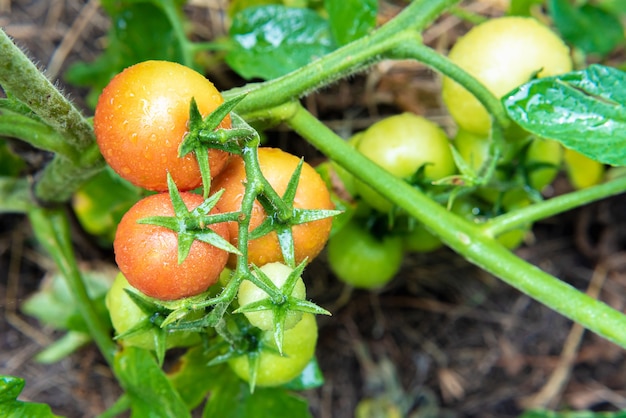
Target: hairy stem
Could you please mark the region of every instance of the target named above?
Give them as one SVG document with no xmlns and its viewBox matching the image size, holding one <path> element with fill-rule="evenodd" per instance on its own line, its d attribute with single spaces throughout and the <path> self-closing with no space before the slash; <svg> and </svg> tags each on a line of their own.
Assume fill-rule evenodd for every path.
<svg viewBox="0 0 626 418">
<path fill-rule="evenodd" d="M 281 104 L 302 96 L 316 89 L 327 85 L 337 80 L 361 71 L 376 62 L 384 58 L 385 53 L 405 43 L 417 42 L 415 34 L 424 28 L 449 7 L 459 2 L 459 0 L 415 0 L 395 18 L 379 29 L 366 36 L 356 40 L 282 77 L 262 83 L 249 85 L 223 93 L 226 98 L 233 97 L 244 92 L 248 93 L 246 99 L 238 105 L 237 112 L 243 116 L 251 112 L 275 107 Z"/>
</svg>

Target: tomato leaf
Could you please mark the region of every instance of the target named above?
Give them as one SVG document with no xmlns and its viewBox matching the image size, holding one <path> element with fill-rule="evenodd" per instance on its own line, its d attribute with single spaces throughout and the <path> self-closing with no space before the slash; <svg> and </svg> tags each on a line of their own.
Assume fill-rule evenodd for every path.
<svg viewBox="0 0 626 418">
<path fill-rule="evenodd" d="M 24 379 L 7 375 L 0 375 L 0 410 L 4 416 L 15 418 L 51 418 L 60 417 L 52 413 L 49 405 L 38 403 L 31 403 L 18 401 L 17 398 L 22 391 L 25 385 Z"/>
<path fill-rule="evenodd" d="M 538 136 L 559 141 L 566 147 L 573 149 L 590 158 L 603 163 L 620 166 L 626 164 L 626 92 L 623 88 L 626 84 L 626 73 L 613 68 L 600 65 L 592 65 L 584 70 L 571 72 L 559 76 L 537 79 L 519 87 L 504 97 L 502 101 L 510 118 L 528 131 Z"/>
<path fill-rule="evenodd" d="M 624 41 L 624 30 L 620 21 L 616 16 L 602 9 L 591 4 L 585 4 L 579 7 L 574 6 L 569 0 L 550 0 L 548 4 L 549 10 L 554 20 L 555 25 L 565 40 L 588 53 L 594 53 L 603 56 L 607 54 Z"/>
<path fill-rule="evenodd" d="M 60 274 L 56 274 L 47 278 L 42 284 L 41 288 L 27 299 L 21 306 L 21 310 L 25 313 L 36 318 L 43 323 L 59 330 L 70 330 L 82 332 L 88 332 L 87 326 L 79 312 L 73 296 L 66 282 Z M 111 277 L 105 273 L 95 270 L 84 272 L 83 277 L 89 295 L 99 314 L 104 318 L 108 318 L 108 312 L 105 306 L 104 297 L 112 282 Z"/>
<path fill-rule="evenodd" d="M 374 0 L 345 0 L 341 1 L 331 0 L 325 0 L 324 4 L 329 16 L 329 20 L 331 31 L 337 44 L 344 45 L 350 42 L 366 35 L 369 31 L 375 27 L 378 8 L 378 1 Z"/>
<path fill-rule="evenodd" d="M 251 393 L 248 384 L 241 380 L 224 365 L 220 374 L 214 376 L 218 379 L 203 412 L 203 418 L 215 417 L 226 418 L 244 418 L 256 416 L 261 417 L 284 418 L 307 418 L 311 417 L 306 401 L 282 388 L 257 388 Z"/>
<path fill-rule="evenodd" d="M 196 407 L 209 395 L 209 398 L 203 412 L 203 417 L 238 418 L 257 417 L 290 418 L 311 418 L 306 401 L 292 394 L 284 388 L 256 388 L 255 393 L 250 393 L 249 386 L 235 375 L 226 364 L 214 366 L 207 365 L 212 358 L 200 347 L 190 349 L 182 358 L 175 372 L 168 377 L 190 410 Z M 311 388 L 317 386 L 302 386 L 294 385 L 293 389 L 304 388 Z"/>
<path fill-rule="evenodd" d="M 114 363 L 114 368 L 121 385 L 125 390 L 131 402 L 132 417 L 178 417 L 183 418 L 191 416 L 182 398 L 172 385 L 149 351 L 131 347 L 125 347 L 123 351 L 117 354 Z"/>
<path fill-rule="evenodd" d="M 543 4 L 543 0 L 511 0 L 508 12 L 509 15 L 522 16 L 531 16 L 531 9 L 538 5 Z"/>
<path fill-rule="evenodd" d="M 101 91 L 113 76 L 127 67 L 142 61 L 153 59 L 158 59 L 179 62 L 192 62 L 183 55 L 190 52 L 185 50 L 176 35 L 173 25 L 165 9 L 172 8 L 180 9 L 182 2 L 173 0 L 159 1 L 134 1 L 130 0 L 120 1 L 109 0 L 102 3 L 103 7 L 111 18 L 112 24 L 107 36 L 107 46 L 105 51 L 92 63 L 79 62 L 71 66 L 65 74 L 66 80 L 75 85 L 92 87 L 88 99 L 89 103 L 94 106 Z M 183 19 L 180 13 L 178 18 Z"/>
<path fill-rule="evenodd" d="M 269 5 L 249 8 L 235 15 L 229 32 L 235 44 L 234 48 L 226 55 L 226 61 L 231 68 L 246 79 L 258 78 L 265 79 L 273 79 L 303 66 L 333 50 L 335 46 L 328 21 L 321 17 L 312 10 L 304 8 L 292 8 L 279 5 Z"/>
</svg>

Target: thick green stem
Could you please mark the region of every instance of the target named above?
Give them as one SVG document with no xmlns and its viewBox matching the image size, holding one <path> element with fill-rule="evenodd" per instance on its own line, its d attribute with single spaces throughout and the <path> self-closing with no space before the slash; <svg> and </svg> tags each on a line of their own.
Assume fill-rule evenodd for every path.
<svg viewBox="0 0 626 418">
<path fill-rule="evenodd" d="M 248 93 L 246 99 L 238 105 L 237 112 L 243 116 L 250 112 L 276 107 L 284 103 L 304 95 L 337 80 L 360 71 L 377 61 L 385 58 L 385 53 L 405 43 L 415 42 L 417 33 L 424 28 L 450 6 L 459 2 L 459 0 L 415 0 L 395 18 L 379 29 L 366 36 L 344 46 L 307 65 L 284 76 L 261 84 L 249 85 L 223 93 L 226 98 L 237 96 L 244 92 Z"/>
<path fill-rule="evenodd" d="M 112 367 L 113 357 L 116 350 L 116 345 L 110 337 L 110 331 L 108 327 L 95 310 L 94 305 L 88 294 L 74 255 L 70 234 L 69 222 L 66 213 L 61 209 L 50 209 L 36 208 L 29 212 L 29 218 L 38 241 L 52 256 L 73 295 L 79 312 L 87 325 L 90 334 L 94 339 L 105 359 Z"/>
<path fill-rule="evenodd" d="M 622 193 L 626 190 L 626 177 L 621 177 L 602 184 L 562 195 L 515 210 L 499 216 L 488 221 L 481 225 L 483 232 L 491 236 L 496 236 L 504 232 L 515 229 L 534 222 L 569 210 L 602 199 Z"/>
<path fill-rule="evenodd" d="M 389 57 L 395 59 L 414 59 L 424 63 L 463 86 L 478 99 L 501 127 L 505 128 L 511 123 L 500 100 L 496 97 L 481 83 L 472 76 L 445 57 L 431 48 L 419 42 L 408 42 L 400 45 L 388 54 Z"/>
<path fill-rule="evenodd" d="M 63 202 L 68 200 L 76 189 L 85 181 L 104 168 L 104 162 L 95 144 L 94 132 L 90 124 L 81 113 L 39 70 L 0 28 L 0 85 L 7 93 L 27 106 L 45 122 L 57 134 L 48 136 L 45 144 L 39 143 L 37 139 L 30 141 L 34 146 L 59 152 L 38 177 L 34 195 L 42 202 Z M 28 141 L 30 136 L 20 138 Z"/>
<path fill-rule="evenodd" d="M 409 214 L 425 224 L 449 246 L 471 262 L 500 278 L 519 290 L 567 317 L 619 345 L 626 348 L 626 316 L 603 303 L 592 298 L 516 256 L 488 235 L 479 227 L 450 212 L 407 183 L 395 177 L 356 151 L 312 115 L 300 107 L 287 122 L 292 128 L 330 158 L 338 163 L 358 178 L 368 184 L 392 202 L 406 210 Z"/>
<path fill-rule="evenodd" d="M 0 84 L 5 91 L 11 94 L 17 99 L 25 104 L 47 124 L 62 134 L 73 148 L 79 151 L 87 149 L 95 140 L 91 126 L 78 109 L 67 99 L 59 91 L 12 41 L 4 31 L 0 28 Z"/>
</svg>

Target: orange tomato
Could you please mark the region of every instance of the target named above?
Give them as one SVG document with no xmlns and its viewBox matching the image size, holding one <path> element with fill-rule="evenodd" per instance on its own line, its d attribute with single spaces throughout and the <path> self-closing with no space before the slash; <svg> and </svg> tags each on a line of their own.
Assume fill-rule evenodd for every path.
<svg viewBox="0 0 626 418">
<path fill-rule="evenodd" d="M 212 181 L 212 193 L 221 189 L 225 190 L 217 205 L 221 212 L 240 211 L 244 193 L 245 169 L 243 160 L 237 156 L 232 158 L 226 169 Z M 261 171 L 278 194 L 283 196 L 291 176 L 299 163 L 299 158 L 279 149 L 271 148 L 258 148 L 258 155 Z M 331 218 L 319 220 L 293 226 L 292 230 L 295 250 L 296 264 L 308 257 L 309 261 L 319 254 L 328 240 L 332 222 Z M 334 207 L 325 183 L 318 173 L 308 164 L 304 162 L 294 201 L 294 207 L 302 209 L 333 209 Z M 248 262 L 259 266 L 274 262 L 284 262 L 276 233 L 272 232 L 266 235 L 248 242 Z M 251 232 L 266 219 L 267 214 L 259 202 L 255 200 L 249 228 Z M 238 223 L 229 223 L 231 243 L 236 246 L 238 241 Z M 231 255 L 228 266 L 236 265 L 236 255 Z"/>
<path fill-rule="evenodd" d="M 182 158 L 178 158 L 178 148 L 188 130 L 190 99 L 195 98 L 201 115 L 207 115 L 224 102 L 222 96 L 208 79 L 191 69 L 180 64 L 164 61 L 146 61 L 132 66 L 115 76 L 103 91 L 98 101 L 94 117 L 94 128 L 98 145 L 105 160 L 119 175 L 136 185 L 153 191 L 167 191 L 167 172 L 171 174 L 180 191 L 195 189 L 201 185 L 201 176 L 195 155 L 191 153 Z M 212 177 L 217 175 L 227 163 L 229 154 L 224 151 L 209 149 L 209 159 Z M 230 128 L 231 123 L 229 116 L 221 122 L 221 128 Z"/>
</svg>

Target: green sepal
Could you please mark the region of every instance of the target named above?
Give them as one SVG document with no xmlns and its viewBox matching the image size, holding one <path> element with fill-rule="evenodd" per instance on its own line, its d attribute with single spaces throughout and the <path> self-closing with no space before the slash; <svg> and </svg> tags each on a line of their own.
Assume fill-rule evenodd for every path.
<svg viewBox="0 0 626 418">
<path fill-rule="evenodd" d="M 236 220 L 239 214 L 235 212 L 231 213 L 207 215 L 213 208 L 223 193 L 222 189 L 207 199 L 200 205 L 191 211 L 188 210 L 169 172 L 167 177 L 169 193 L 175 216 L 153 216 L 140 219 L 138 223 L 160 226 L 172 230 L 178 234 L 178 263 L 182 264 L 188 255 L 194 241 L 198 240 L 214 246 L 227 252 L 240 255 L 239 250 L 206 225 L 228 221 Z"/>
<path fill-rule="evenodd" d="M 205 147 L 213 148 L 213 145 L 222 145 L 227 141 L 203 141 L 203 132 L 212 132 L 217 129 L 224 118 L 234 109 L 236 105 L 246 97 L 245 94 L 226 101 L 219 106 L 203 120 L 196 103 L 195 98 L 190 101 L 189 124 L 189 132 L 185 137 L 179 147 L 179 157 L 183 157 L 189 153 Z"/>
</svg>

